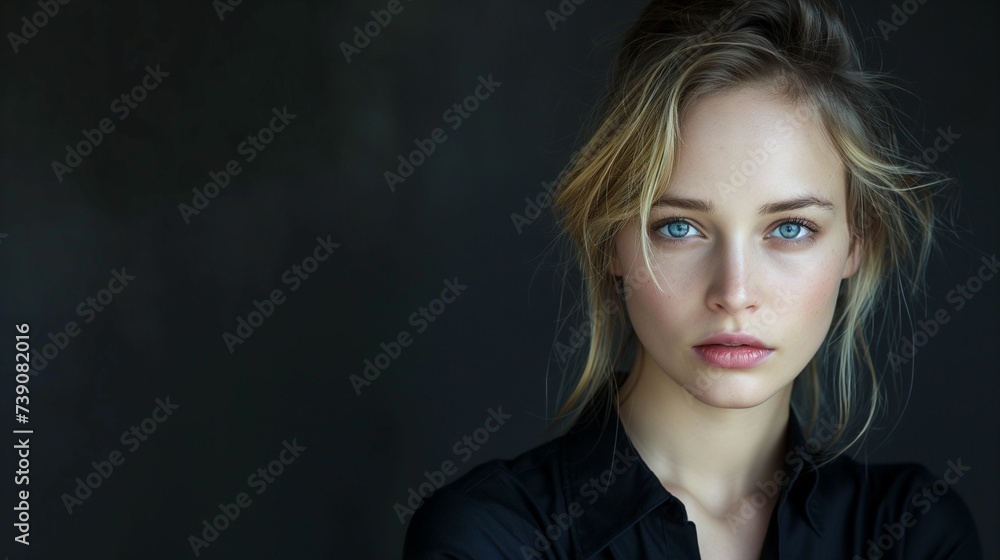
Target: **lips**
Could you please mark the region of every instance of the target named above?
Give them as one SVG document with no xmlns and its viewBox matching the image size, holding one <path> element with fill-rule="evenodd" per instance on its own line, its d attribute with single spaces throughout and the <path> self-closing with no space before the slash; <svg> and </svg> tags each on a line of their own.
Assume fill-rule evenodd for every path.
<svg viewBox="0 0 1000 560">
<path fill-rule="evenodd" d="M 705 363 L 714 367 L 729 369 L 747 369 L 755 367 L 764 362 L 775 350 L 753 336 L 741 333 L 718 333 L 703 340 L 693 347 L 694 352 Z"/>
</svg>

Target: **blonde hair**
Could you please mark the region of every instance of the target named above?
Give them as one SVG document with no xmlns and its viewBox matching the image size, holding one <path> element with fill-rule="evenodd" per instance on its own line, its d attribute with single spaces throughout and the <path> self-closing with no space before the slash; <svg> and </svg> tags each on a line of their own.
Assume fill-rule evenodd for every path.
<svg viewBox="0 0 1000 560">
<path fill-rule="evenodd" d="M 553 420 L 575 422 L 587 405 L 613 384 L 614 368 L 636 342 L 623 306 L 630 286 L 617 286 L 610 270 L 614 237 L 626 223 L 638 217 L 642 232 L 647 232 L 651 208 L 670 178 L 682 115 L 702 96 L 743 87 L 765 87 L 817 113 L 847 171 L 848 224 L 853 236 L 862 241 L 863 254 L 858 272 L 842 283 L 831 327 L 820 349 L 796 380 L 793 403 L 808 436 L 820 416 L 834 415 L 837 431 L 822 451 L 830 460 L 858 441 L 870 427 L 879 407 L 879 376 L 868 346 L 875 312 L 893 287 L 896 294 L 907 298 L 919 292 L 936 225 L 931 188 L 948 182 L 914 158 L 906 158 L 898 140 L 899 120 L 884 90 L 891 82 L 886 75 L 865 70 L 839 6 L 822 0 L 780 0 L 675 2 L 654 0 L 646 7 L 629 32 L 616 59 L 595 130 L 572 157 L 556 187 L 552 207 L 581 272 L 589 327 L 589 347 L 580 377 Z M 649 237 L 641 235 L 646 270 L 652 277 Z M 833 372 L 828 380 L 819 373 Z"/>
</svg>

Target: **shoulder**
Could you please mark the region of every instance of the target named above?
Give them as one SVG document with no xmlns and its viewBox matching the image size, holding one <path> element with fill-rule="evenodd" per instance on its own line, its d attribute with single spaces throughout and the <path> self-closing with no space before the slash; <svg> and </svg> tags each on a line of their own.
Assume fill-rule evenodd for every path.
<svg viewBox="0 0 1000 560">
<path fill-rule="evenodd" d="M 980 542 L 974 519 L 969 508 L 958 492 L 970 467 L 958 459 L 947 461 L 939 467 L 941 474 L 935 474 L 926 466 L 916 463 L 870 464 L 847 458 L 840 458 L 821 469 L 823 503 L 827 505 L 826 523 L 848 523 L 863 524 L 864 539 L 859 539 L 857 546 L 864 546 L 858 551 L 861 557 L 950 558 L 981 559 Z M 830 518 L 832 511 L 851 516 L 838 520 Z"/>
<path fill-rule="evenodd" d="M 560 437 L 529 450 L 512 459 L 495 459 L 479 465 L 426 498 L 413 514 L 405 534 L 404 560 L 444 559 L 524 559 L 522 547 L 532 548 L 539 512 L 548 511 L 552 504 L 560 500 Z"/>
</svg>

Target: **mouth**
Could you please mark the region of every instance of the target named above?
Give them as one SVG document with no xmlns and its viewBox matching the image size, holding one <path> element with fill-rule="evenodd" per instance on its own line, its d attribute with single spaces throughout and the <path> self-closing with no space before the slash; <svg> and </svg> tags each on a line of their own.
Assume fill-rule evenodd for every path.
<svg viewBox="0 0 1000 560">
<path fill-rule="evenodd" d="M 775 350 L 753 336 L 741 333 L 720 333 L 706 338 L 693 347 L 695 354 L 708 365 L 715 367 L 727 369 L 747 369 L 755 367 L 763 363 Z"/>
</svg>

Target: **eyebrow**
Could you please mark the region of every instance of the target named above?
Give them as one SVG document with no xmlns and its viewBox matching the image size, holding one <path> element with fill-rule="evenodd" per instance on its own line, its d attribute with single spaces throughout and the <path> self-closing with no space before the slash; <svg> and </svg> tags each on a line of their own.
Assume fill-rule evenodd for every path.
<svg viewBox="0 0 1000 560">
<path fill-rule="evenodd" d="M 813 196 L 805 196 L 792 199 L 764 204 L 758 211 L 759 215 L 764 215 L 800 209 L 810 207 L 815 207 L 833 212 L 835 205 L 827 199 Z M 655 202 L 652 207 L 663 206 L 669 206 L 688 210 L 711 213 L 715 210 L 713 202 L 697 199 L 672 197 L 666 196 Z"/>
</svg>

